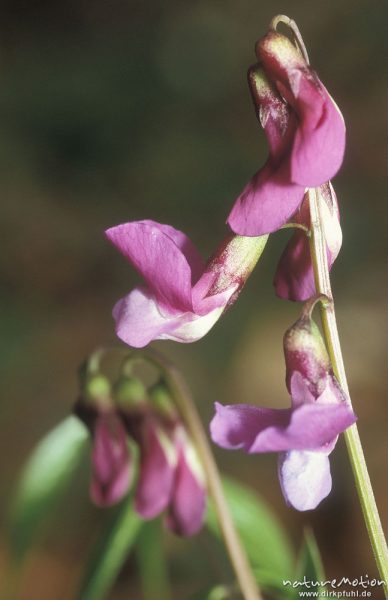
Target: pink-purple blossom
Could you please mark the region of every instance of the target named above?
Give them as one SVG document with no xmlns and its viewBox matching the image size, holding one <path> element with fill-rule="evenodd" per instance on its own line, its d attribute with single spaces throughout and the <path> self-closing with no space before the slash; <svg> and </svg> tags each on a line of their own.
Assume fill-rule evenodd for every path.
<svg viewBox="0 0 388 600">
<path fill-rule="evenodd" d="M 193 244 L 186 235 L 170 226 L 146 220 L 119 225 L 106 231 L 106 236 L 110 240 L 141 275 L 144 282 L 115 304 L 113 312 L 118 337 L 130 346 L 143 347 L 153 340 L 168 339 L 186 343 L 196 341 L 205 335 L 216 322 L 227 307 L 234 301 L 263 251 L 268 236 L 251 238 L 229 235 L 207 263 L 203 261 Z"/>
<path fill-rule="evenodd" d="M 356 418 L 331 370 L 328 355 L 318 329 L 311 319 L 303 317 L 286 333 L 284 346 L 287 369 L 287 385 L 291 398 L 291 407 L 287 409 L 274 409 L 242 404 L 224 406 L 216 403 L 216 413 L 210 425 L 211 436 L 215 443 L 226 449 L 241 449 L 248 453 L 279 452 L 279 478 L 286 502 L 299 510 L 314 509 L 331 490 L 329 455 L 334 448 L 338 435 L 355 422 Z"/>
<path fill-rule="evenodd" d="M 274 284 L 277 295 L 282 298 L 295 301 L 304 301 L 313 296 L 316 292 L 309 240 L 305 232 L 300 229 L 296 228 L 280 259 L 274 279 Z M 331 268 L 340 250 L 342 242 L 342 233 L 339 221 L 339 210 L 335 192 L 330 182 L 322 185 L 313 192 L 319 195 L 319 204 L 321 212 L 321 222 L 326 244 L 328 267 Z M 309 205 L 309 196 L 307 192 L 300 207 L 295 214 L 291 217 L 290 221 L 303 225 L 309 229 L 311 224 Z"/>
<path fill-rule="evenodd" d="M 342 163 L 345 146 L 345 124 L 339 109 L 317 76 L 287 37 L 272 30 L 257 43 L 256 50 L 259 63 L 249 70 L 250 85 L 255 105 L 269 145 L 269 155 L 265 164 L 252 178 L 237 199 L 227 221 L 233 230 L 240 235 L 255 236 L 273 232 L 283 226 L 298 209 L 303 199 L 306 188 L 318 187 L 327 182 L 335 175 Z"/>
<path fill-rule="evenodd" d="M 90 487 L 90 495 L 93 502 L 98 506 L 103 507 L 113 505 L 119 502 L 127 493 L 132 481 L 133 471 L 133 462 L 128 449 L 127 435 L 121 419 L 113 412 L 107 411 L 97 416 L 93 428 L 93 443 L 91 460 L 92 464 L 92 477 Z"/>
<path fill-rule="evenodd" d="M 189 536 L 196 534 L 201 528 L 203 524 L 206 506 L 206 490 L 204 480 L 204 474 L 193 446 L 185 429 L 180 421 L 175 419 L 171 420 L 148 411 L 142 417 L 126 414 L 126 424 L 133 438 L 139 446 L 140 455 L 139 476 L 135 494 L 134 506 L 138 514 L 145 519 L 152 519 L 166 511 L 165 520 L 167 527 L 178 535 Z"/>
<path fill-rule="evenodd" d="M 76 402 L 75 411 L 90 430 L 92 441 L 90 498 L 98 507 L 106 507 L 119 503 L 128 493 L 134 480 L 135 464 L 132 445 L 137 445 L 139 454 L 137 483 L 134 492 L 134 509 L 144 520 L 152 519 L 166 512 L 165 522 L 168 528 L 179 535 L 188 536 L 193 535 L 201 529 L 204 520 L 207 496 L 203 470 L 189 435 L 169 398 L 163 400 L 165 406 L 161 407 L 152 398 L 140 397 L 141 386 L 135 385 L 138 380 L 123 377 L 108 395 L 81 398 Z M 104 395 L 108 388 L 104 380 Z"/>
</svg>

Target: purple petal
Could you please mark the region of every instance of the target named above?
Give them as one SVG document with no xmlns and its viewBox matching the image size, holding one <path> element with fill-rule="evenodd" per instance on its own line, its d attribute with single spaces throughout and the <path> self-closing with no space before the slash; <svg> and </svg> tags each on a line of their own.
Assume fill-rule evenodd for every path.
<svg viewBox="0 0 388 600">
<path fill-rule="evenodd" d="M 308 238 L 302 231 L 296 229 L 286 247 L 280 259 L 274 279 L 274 284 L 277 295 L 282 298 L 294 301 L 305 301 L 316 293 L 315 283 Z M 321 196 L 321 211 L 323 228 L 327 246 L 328 267 L 331 268 L 340 250 L 342 242 L 342 234 L 339 222 L 339 215 L 337 199 L 333 188 L 329 182 L 319 187 L 319 192 Z M 290 220 L 310 227 L 310 221 L 308 197 L 306 195 L 300 210 Z"/>
<path fill-rule="evenodd" d="M 315 283 L 310 251 L 309 242 L 305 234 L 299 230 L 295 230 L 282 255 L 278 264 L 274 280 L 275 291 L 278 297 L 293 301 L 304 301 L 315 295 Z"/>
<path fill-rule="evenodd" d="M 318 81 L 306 76 L 302 73 L 296 98 L 301 125 L 296 132 L 291 159 L 291 177 L 296 183 L 310 187 L 316 187 L 331 179 L 338 172 L 343 160 L 346 134 L 344 120 L 338 108 L 322 84 Z M 318 121 L 315 114 L 310 110 L 314 105 L 322 101 L 323 96 L 322 112 Z"/>
<path fill-rule="evenodd" d="M 97 505 L 101 507 L 113 505 L 120 501 L 129 489 L 133 474 L 132 464 L 128 449 L 126 431 L 118 416 L 108 413 L 99 416 L 94 427 L 93 436 L 92 463 L 92 479 L 90 489 L 91 500 Z"/>
<path fill-rule="evenodd" d="M 210 424 L 210 430 L 213 441 L 223 448 L 236 449 L 241 448 L 250 453 L 273 452 L 291 450 L 311 450 L 316 449 L 330 442 L 341 432 L 355 422 L 356 418 L 350 407 L 346 404 L 330 405 L 313 403 L 300 406 L 295 409 L 274 409 L 257 407 L 243 404 L 224 406 L 216 403 L 216 414 Z"/>
<path fill-rule="evenodd" d="M 174 230 L 174 235 L 170 236 L 172 228 L 152 221 L 141 221 L 123 224 L 107 230 L 105 235 L 131 263 L 144 279 L 148 288 L 154 292 L 156 298 L 173 310 L 192 310 L 191 291 L 193 280 L 191 267 L 181 246 L 183 246 L 186 253 L 195 264 L 195 275 L 197 276 L 200 267 L 193 254 L 191 242 L 180 232 Z"/>
<path fill-rule="evenodd" d="M 306 63 L 288 38 L 276 32 L 271 32 L 258 42 L 256 48 L 259 59 L 267 73 L 270 80 L 275 81 L 280 93 L 293 109 L 298 118 L 299 125 L 295 133 L 290 159 L 290 180 L 304 187 L 316 187 L 326 182 L 335 175 L 342 163 L 345 146 L 345 126 L 343 118 L 338 108 L 314 72 Z"/>
<path fill-rule="evenodd" d="M 180 448 L 178 463 L 176 470 L 173 491 L 168 513 L 166 523 L 170 530 L 179 535 L 186 536 L 190 536 L 195 534 L 200 530 L 203 525 L 206 507 L 206 493 L 204 485 L 198 474 L 195 471 L 190 463 L 190 459 L 184 449 Z"/>
<path fill-rule="evenodd" d="M 337 381 L 335 377 L 332 373 L 329 373 L 326 380 L 326 384 L 321 394 L 317 397 L 316 402 L 322 404 L 335 404 L 344 403 L 348 402 L 347 398 L 344 392 Z"/>
<path fill-rule="evenodd" d="M 172 446 L 158 427 L 152 421 L 147 421 L 144 427 L 143 433 L 140 443 L 141 460 L 140 461 L 140 473 L 135 496 L 135 508 L 139 515 L 146 519 L 151 519 L 155 517 L 165 510 L 169 503 L 172 490 L 174 470 L 175 467 L 173 454 L 169 455 L 169 452 L 173 450 Z"/>
<path fill-rule="evenodd" d="M 288 175 L 283 168 L 274 169 L 269 162 L 263 168 L 254 175 L 236 201 L 228 218 L 228 223 L 235 233 L 246 236 L 258 236 L 276 231 L 285 224 L 301 203 L 304 195 L 304 187 L 291 182 Z"/>
<path fill-rule="evenodd" d="M 283 494 L 288 504 L 300 511 L 311 510 L 317 507 L 318 505 L 331 491 L 332 483 L 329 458 L 325 453 L 317 452 L 291 451 L 279 456 L 279 464 L 278 468 L 279 478 Z"/>
<path fill-rule="evenodd" d="M 309 384 L 310 380 L 306 376 L 306 369 L 305 372 L 305 376 L 303 376 L 301 372 L 297 370 L 293 370 L 289 380 L 289 391 L 291 396 L 293 409 L 302 405 L 307 404 L 313 404 L 316 400 L 316 396 L 311 392 Z"/>
</svg>

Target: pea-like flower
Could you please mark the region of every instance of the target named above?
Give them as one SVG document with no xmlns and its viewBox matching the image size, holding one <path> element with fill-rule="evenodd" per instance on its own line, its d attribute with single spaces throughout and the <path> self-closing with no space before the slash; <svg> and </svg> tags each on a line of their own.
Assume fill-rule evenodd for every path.
<svg viewBox="0 0 388 600">
<path fill-rule="evenodd" d="M 258 260 L 266 244 L 267 236 L 248 238 L 229 234 L 206 265 L 187 235 L 170 226 L 147 220 L 119 225 L 106 231 L 106 236 L 135 268 L 144 280 L 144 284 L 137 287 L 115 305 L 113 312 L 118 337 L 130 346 L 143 347 L 153 340 L 168 339 L 186 343 L 196 341 L 205 335 L 221 316 L 225 309 L 233 303 Z"/>
<path fill-rule="evenodd" d="M 295 301 L 305 301 L 315 295 L 316 291 L 309 241 L 305 232 L 300 229 L 296 228 L 280 259 L 274 279 L 274 284 L 277 295 L 282 298 Z M 319 204 L 321 212 L 321 222 L 326 244 L 328 266 L 330 270 L 342 246 L 342 233 L 339 220 L 339 210 L 335 192 L 330 182 L 329 182 L 306 194 L 300 208 L 291 218 L 291 222 L 303 225 L 309 230 L 311 223 L 309 205 L 309 193 L 315 193 L 319 195 Z"/>
<path fill-rule="evenodd" d="M 118 503 L 127 495 L 133 481 L 134 466 L 133 445 L 137 445 L 139 453 L 139 473 L 134 496 L 134 507 L 137 513 L 146 520 L 155 518 L 166 511 L 165 521 L 168 528 L 178 535 L 191 536 L 198 532 L 203 524 L 206 506 L 206 489 L 203 470 L 189 436 L 170 399 L 165 387 L 159 383 L 150 390 L 150 402 L 146 398 L 146 391 L 139 380 L 122 376 L 111 391 L 108 379 L 100 375 L 91 378 L 87 385 L 92 392 L 87 398 L 81 397 L 75 407 L 75 412 L 89 428 L 92 437 L 90 498 L 98 507 L 106 507 Z"/>
<path fill-rule="evenodd" d="M 287 387 L 291 397 L 291 407 L 287 409 L 274 409 L 242 404 L 223 406 L 216 403 L 216 413 L 210 425 L 212 440 L 220 446 L 229 449 L 241 449 L 249 453 L 279 452 L 279 477 L 283 493 L 287 502 L 298 510 L 314 509 L 329 493 L 332 485 L 328 456 L 334 448 L 338 435 L 355 422 L 356 418 L 343 393 L 332 371 L 326 349 L 318 328 L 310 317 L 304 315 L 285 333 L 284 346 L 287 371 L 286 377 Z"/>
<path fill-rule="evenodd" d="M 134 470 L 132 456 L 129 450 L 127 432 L 122 419 L 117 411 L 111 396 L 111 386 L 109 380 L 101 374 L 96 374 L 88 379 L 84 389 L 74 408 L 74 412 L 85 424 L 90 431 L 92 442 L 90 496 L 94 504 L 100 507 L 107 507 L 118 503 L 127 494 L 133 479 Z"/>
<path fill-rule="evenodd" d="M 120 418 L 114 412 L 108 411 L 97 416 L 93 428 L 92 469 L 92 478 L 90 486 L 90 495 L 93 502 L 98 506 L 103 507 L 116 504 L 126 495 L 132 481 L 133 471 L 133 462 L 128 449 L 127 434 Z"/>
<path fill-rule="evenodd" d="M 345 124 L 339 109 L 317 76 L 287 37 L 274 31 L 271 31 L 256 44 L 256 52 L 259 63 L 249 70 L 249 80 L 255 106 L 268 141 L 269 155 L 265 165 L 254 175 L 236 201 L 228 219 L 231 229 L 240 235 L 257 236 L 276 231 L 288 221 L 301 205 L 306 188 L 318 187 L 327 182 L 335 175 L 342 163 L 345 145 Z"/>
</svg>

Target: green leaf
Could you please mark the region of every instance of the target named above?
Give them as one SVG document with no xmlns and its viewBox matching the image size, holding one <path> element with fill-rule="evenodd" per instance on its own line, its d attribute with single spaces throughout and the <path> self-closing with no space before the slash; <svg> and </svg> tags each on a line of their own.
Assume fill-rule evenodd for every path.
<svg viewBox="0 0 388 600">
<path fill-rule="evenodd" d="M 316 583 L 325 581 L 325 575 L 322 561 L 316 539 L 311 529 L 306 528 L 304 532 L 304 540 L 298 560 L 297 573 L 297 581 L 302 583 L 304 579 L 308 582 Z M 301 585 L 297 587 L 298 592 L 305 590 L 307 591 L 312 589 L 320 592 L 325 590 L 324 586 Z"/>
<path fill-rule="evenodd" d="M 293 571 L 293 556 L 288 539 L 282 527 L 271 510 L 259 496 L 253 493 L 246 487 L 229 478 L 223 478 L 224 490 L 232 516 L 246 551 L 253 567 L 259 567 L 258 572 L 270 573 L 273 581 L 290 578 Z M 207 520 L 208 526 L 213 533 L 220 535 L 214 504 L 210 502 Z"/>
<path fill-rule="evenodd" d="M 85 448 L 88 435 L 86 428 L 75 416 L 69 416 L 45 436 L 34 449 L 23 470 L 13 498 L 11 503 L 10 524 L 11 551 L 14 559 L 19 561 L 23 558 L 40 526 L 54 507 L 66 488 Z"/>
<path fill-rule="evenodd" d="M 143 522 L 133 510 L 131 502 L 127 500 L 117 510 L 113 511 L 112 516 L 105 525 L 100 539 L 95 547 L 89 563 L 86 568 L 85 576 L 78 595 L 78 600 L 97 600 L 106 598 L 107 593 L 112 586 L 132 547 L 142 526 Z"/>
</svg>

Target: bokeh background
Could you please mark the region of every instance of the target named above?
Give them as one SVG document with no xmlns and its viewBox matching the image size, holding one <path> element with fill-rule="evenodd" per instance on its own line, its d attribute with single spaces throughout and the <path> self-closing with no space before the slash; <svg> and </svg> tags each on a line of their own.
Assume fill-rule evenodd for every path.
<svg viewBox="0 0 388 600">
<path fill-rule="evenodd" d="M 69 412 L 77 393 L 76 368 L 97 345 L 115 342 L 110 308 L 137 281 L 134 272 L 103 238 L 104 228 L 125 221 L 149 217 L 185 230 L 206 257 L 222 237 L 226 215 L 244 184 L 266 157 L 265 139 L 256 121 L 246 83 L 246 69 L 254 60 L 254 43 L 275 13 L 286 13 L 298 22 L 315 68 L 342 109 L 349 130 L 345 165 L 334 181 L 342 212 L 344 247 L 332 273 L 345 359 L 365 450 L 383 522 L 388 527 L 386 379 L 387 363 L 387 160 L 388 102 L 387 53 L 388 4 L 378 1 L 339 0 L 335 2 L 234 0 L 185 2 L 113 0 L 109 2 L 83 0 L 55 2 L 3 1 L 0 6 L 1 53 L 0 58 L 1 272 L 2 286 L 0 319 L 1 453 L 0 500 L 4 515 L 17 474 L 35 442 Z M 238 302 L 202 341 L 184 347 L 161 342 L 154 345 L 174 359 L 188 379 L 205 422 L 211 417 L 213 401 L 286 405 L 282 343 L 283 332 L 298 316 L 299 306 L 276 299 L 271 285 L 275 266 L 290 232 L 273 234 L 262 259 Z M 251 456 L 215 450 L 222 469 L 250 485 L 267 500 L 287 528 L 295 548 L 300 542 L 305 523 L 314 526 L 329 576 L 376 574 L 342 441 L 332 456 L 334 491 L 315 513 L 299 514 L 284 505 L 277 480 L 275 456 Z M 27 565 L 23 583 L 22 600 L 70 600 L 103 514 L 88 503 L 86 470 L 68 494 L 66 507 L 57 511 L 54 530 L 42 537 Z M 168 535 L 165 541 L 177 600 L 214 580 L 215 573 L 206 557 L 207 536 L 184 543 Z M 135 561 L 129 561 L 109 599 L 139 598 Z M 0 539 L 1 568 L 5 565 L 5 539 Z"/>
</svg>

